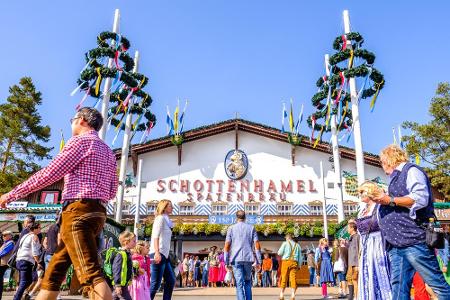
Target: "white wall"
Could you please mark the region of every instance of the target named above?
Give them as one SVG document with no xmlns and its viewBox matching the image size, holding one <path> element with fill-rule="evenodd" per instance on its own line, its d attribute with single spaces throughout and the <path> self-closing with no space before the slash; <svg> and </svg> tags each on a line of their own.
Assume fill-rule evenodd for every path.
<svg viewBox="0 0 450 300">
<path fill-rule="evenodd" d="M 170 192 L 167 187 L 170 180 L 175 180 L 175 187 L 183 180 L 189 180 L 193 189 L 192 185 L 195 180 L 200 180 L 206 185 L 206 180 L 221 180 L 228 181 L 224 168 L 224 159 L 228 151 L 234 149 L 234 132 L 229 132 L 183 144 L 182 164 L 178 167 L 177 160 L 177 150 L 175 146 L 156 151 L 146 153 L 139 156 L 143 159 L 143 176 L 142 203 L 152 200 L 169 199 L 176 203 L 188 199 L 188 192 Z M 331 168 L 331 163 L 327 160 L 332 155 L 300 147 L 296 147 L 296 166 L 291 165 L 291 144 L 281 142 L 249 133 L 239 132 L 239 148 L 247 154 L 249 161 L 249 170 L 244 180 L 263 180 L 266 192 L 271 179 L 275 182 L 279 197 L 280 180 L 292 181 L 294 191 L 286 194 L 286 199 L 295 203 L 307 204 L 309 201 L 322 199 L 320 172 L 319 166 L 321 159 L 325 168 L 325 183 L 334 181 L 334 174 Z M 387 183 L 387 179 L 382 169 L 366 165 L 366 175 L 369 180 L 379 176 Z M 355 161 L 341 159 L 341 170 L 356 173 Z M 306 185 L 304 194 L 296 191 L 296 180 L 304 180 Z M 334 189 L 326 189 L 326 196 L 331 204 L 335 203 Z M 164 180 L 166 184 L 166 190 L 162 193 L 157 192 L 158 186 L 158 180 Z M 309 192 L 308 187 L 308 180 L 313 181 L 316 192 Z M 215 202 L 218 185 L 214 184 L 212 196 Z M 358 200 L 348 195 L 344 191 L 344 200 Z M 131 191 L 124 196 L 132 198 L 136 191 Z M 132 172 L 131 160 L 126 173 Z M 231 203 L 238 203 L 234 194 Z M 226 186 L 222 200 L 226 196 Z M 209 203 L 202 199 L 202 204 Z M 239 182 L 235 183 L 239 190 Z M 205 199 L 208 193 L 204 191 Z M 243 200 L 247 199 L 246 192 Z M 269 194 L 265 193 L 268 199 Z M 266 203 L 273 203 L 266 200 Z"/>
</svg>

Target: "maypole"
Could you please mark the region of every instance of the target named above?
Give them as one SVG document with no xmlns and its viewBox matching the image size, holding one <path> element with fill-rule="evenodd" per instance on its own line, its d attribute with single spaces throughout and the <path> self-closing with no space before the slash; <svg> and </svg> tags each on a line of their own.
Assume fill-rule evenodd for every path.
<svg viewBox="0 0 450 300">
<path fill-rule="evenodd" d="M 97 37 L 97 48 L 91 49 L 85 54 L 86 64 L 81 71 L 77 82 L 78 86 L 70 95 L 74 96 L 78 90 L 84 93 L 83 98 L 75 109 L 80 109 L 89 96 L 97 99 L 94 108 L 102 101 L 102 112 L 104 119 L 102 130 L 105 131 L 114 125 L 115 136 L 112 142 L 113 146 L 121 130 L 125 131 L 123 144 L 118 193 L 117 202 L 116 221 L 121 222 L 123 193 L 125 181 L 126 163 L 127 165 L 130 144 L 137 131 L 144 131 L 140 142 L 145 141 L 156 122 L 155 116 L 151 113 L 150 108 L 152 101 L 151 96 L 142 90 L 148 83 L 147 77 L 137 72 L 139 54 L 136 50 L 134 61 L 127 52 L 130 47 L 130 41 L 116 31 L 118 31 L 119 10 L 116 10 L 113 32 L 101 32 Z M 102 83 L 104 83 L 102 94 L 100 91 Z M 132 116 L 137 116 L 134 122 Z M 103 131 L 99 134 L 105 136 Z M 106 106 L 106 113 L 103 111 Z"/>
<path fill-rule="evenodd" d="M 103 95 L 101 112 L 103 119 L 103 120 L 107 120 L 108 116 L 109 100 L 110 97 L 111 79 L 109 76 L 107 79 L 106 77 L 105 83 L 103 89 Z M 116 34 L 120 33 L 119 32 L 119 25 L 120 13 L 119 9 L 116 9 L 115 12 L 112 32 Z M 105 140 L 106 133 L 107 129 L 107 125 L 105 121 L 102 127 L 99 132 L 99 137 L 103 140 Z M 112 68 L 113 67 L 114 59 L 109 57 L 108 62 L 108 68 Z M 112 46 L 114 46 L 116 42 L 117 41 L 112 40 Z"/>
<path fill-rule="evenodd" d="M 315 130 L 320 132 L 314 143 L 314 148 L 322 138 L 323 133 L 331 131 L 332 135 L 333 154 L 335 165 L 339 162 L 339 154 L 335 149 L 340 141 L 346 137 L 348 141 L 353 131 L 355 132 L 355 153 L 358 181 L 359 185 L 365 180 L 364 169 L 364 160 L 362 148 L 361 131 L 359 116 L 359 101 L 371 97 L 370 107 L 373 112 L 379 92 L 384 86 L 384 76 L 373 66 L 375 59 L 375 54 L 362 48 L 364 38 L 357 32 L 350 32 L 350 25 L 347 11 L 344 11 L 345 34 L 336 38 L 332 46 L 337 52 L 330 57 L 326 75 L 317 80 L 316 85 L 319 90 L 312 98 L 312 103 L 316 110 L 307 121 L 312 130 L 310 141 L 313 143 Z M 361 88 L 356 92 L 356 78 L 361 79 Z M 345 132 L 342 136 L 338 137 L 339 132 Z M 336 180 L 339 186 L 340 175 Z M 343 212 L 339 211 L 340 219 Z M 335 169 L 336 173 L 341 171 Z"/>
<path fill-rule="evenodd" d="M 360 119 L 359 110 L 359 101 L 356 86 L 356 81 L 354 77 L 350 77 L 349 80 L 350 93 L 353 124 L 354 142 L 356 161 L 356 165 L 358 185 L 361 185 L 365 180 L 365 175 L 364 158 L 362 140 Z M 344 29 L 345 35 L 350 34 L 350 20 L 348 10 L 343 10 Z M 353 51 L 353 46 L 350 39 L 346 39 L 346 47 L 351 51 Z"/>
<path fill-rule="evenodd" d="M 337 197 L 338 218 L 338 222 L 342 222 L 344 219 L 343 195 L 342 188 L 342 179 L 341 174 L 340 159 L 338 138 L 337 121 L 336 114 L 331 115 L 331 131 L 332 135 L 331 142 L 332 140 L 333 161 L 335 176 L 335 183 L 334 190 Z M 328 79 L 330 75 L 329 56 L 327 53 L 325 56 L 325 68 Z"/>
<path fill-rule="evenodd" d="M 122 148 L 121 153 L 120 170 L 119 177 L 119 184 L 117 194 L 117 206 L 115 219 L 117 222 L 121 222 L 122 216 L 122 206 L 124 194 L 126 173 L 128 161 L 129 150 L 131 139 L 132 113 L 127 113 L 126 118 L 124 132 Z M 138 73 L 139 52 L 135 50 L 134 62 L 134 66 L 133 73 Z M 140 186 L 140 182 L 138 182 L 138 186 Z M 139 209 L 139 207 L 136 208 Z"/>
</svg>

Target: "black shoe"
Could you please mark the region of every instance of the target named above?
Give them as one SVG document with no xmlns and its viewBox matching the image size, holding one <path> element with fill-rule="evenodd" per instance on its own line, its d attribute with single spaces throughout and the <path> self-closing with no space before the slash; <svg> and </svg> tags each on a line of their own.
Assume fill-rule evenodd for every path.
<svg viewBox="0 0 450 300">
<path fill-rule="evenodd" d="M 25 294 L 22 296 L 22 300 L 30 300 L 31 298 L 29 294 Z"/>
</svg>

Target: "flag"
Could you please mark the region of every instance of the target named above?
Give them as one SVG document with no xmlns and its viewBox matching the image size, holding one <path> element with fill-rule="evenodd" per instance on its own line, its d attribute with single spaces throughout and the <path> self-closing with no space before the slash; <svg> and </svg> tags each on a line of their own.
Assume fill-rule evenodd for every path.
<svg viewBox="0 0 450 300">
<path fill-rule="evenodd" d="M 174 124 L 173 126 L 175 134 L 178 134 L 179 122 L 178 116 L 179 114 L 179 106 L 178 104 L 174 112 L 174 116 L 173 121 L 174 119 Z"/>
<path fill-rule="evenodd" d="M 400 147 L 403 149 L 404 148 L 404 144 L 402 140 L 401 126 L 399 124 L 398 129 L 398 135 Z"/>
<path fill-rule="evenodd" d="M 296 129 L 295 131 L 297 135 L 300 133 L 300 125 L 303 119 L 303 111 L 304 107 L 303 104 L 302 104 L 298 119 L 296 125 Z"/>
<path fill-rule="evenodd" d="M 416 153 L 415 158 L 415 163 L 416 165 L 420 165 L 421 159 L 418 153 L 417 155 Z"/>
<path fill-rule="evenodd" d="M 180 134 L 183 130 L 184 124 L 184 115 L 188 104 L 188 100 L 186 100 L 184 108 L 179 120 L 181 121 L 179 121 L 180 123 Z"/>
<path fill-rule="evenodd" d="M 61 131 L 61 136 L 60 147 L 59 151 L 61 152 L 65 145 L 65 143 L 63 133 L 61 129 L 60 133 Z"/>
<path fill-rule="evenodd" d="M 294 131 L 294 122 L 293 111 L 293 107 L 292 98 L 291 100 L 291 104 L 289 118 L 289 124 L 291 132 L 292 134 Z"/>
<path fill-rule="evenodd" d="M 282 118 L 282 130 L 281 128 L 282 133 L 285 133 L 284 122 L 287 117 L 287 113 L 285 105 L 285 103 L 283 103 Z"/>
<path fill-rule="evenodd" d="M 168 135 L 172 135 L 173 133 L 173 122 L 170 116 L 169 108 L 167 105 L 167 114 L 166 118 L 167 132 Z"/>
<path fill-rule="evenodd" d="M 392 127 L 393 138 L 393 142 L 396 146 L 397 144 L 397 140 L 396 136 L 395 129 L 396 128 Z"/>
</svg>

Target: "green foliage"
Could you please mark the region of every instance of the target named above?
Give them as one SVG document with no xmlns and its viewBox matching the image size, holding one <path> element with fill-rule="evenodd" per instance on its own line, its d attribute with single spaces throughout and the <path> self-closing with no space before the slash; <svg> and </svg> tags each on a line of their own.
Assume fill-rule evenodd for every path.
<svg viewBox="0 0 450 300">
<path fill-rule="evenodd" d="M 37 91 L 30 77 L 24 77 L 20 79 L 19 85 L 12 86 L 9 90 L 10 94 L 5 103 L 0 105 L 0 193 L 8 192 L 11 188 L 22 182 L 41 167 L 35 162 L 50 158 L 49 152 L 53 149 L 41 145 L 49 141 L 50 133 L 50 127 L 41 125 L 41 117 L 38 111 L 38 107 L 42 102 L 41 92 Z"/>
<path fill-rule="evenodd" d="M 266 236 L 273 235 L 283 235 L 290 233 L 296 237 L 300 236 L 309 237 L 312 229 L 314 236 L 323 236 L 324 229 L 322 222 L 316 222 L 312 224 L 300 224 L 289 221 L 284 223 L 281 222 L 265 224 L 259 224 L 255 225 L 255 228 L 258 233 Z M 208 223 L 186 224 L 179 223 L 174 226 L 173 231 L 176 234 L 184 235 L 201 234 L 207 235 L 220 233 L 224 236 L 229 225 L 211 224 Z M 335 234 L 340 225 L 338 224 L 328 224 L 328 234 L 333 235 Z M 151 228 L 152 224 L 147 224 L 145 228 L 145 236 L 151 236 Z"/>
<path fill-rule="evenodd" d="M 374 96 L 372 101 L 376 100 L 378 93 L 384 86 L 384 77 L 373 65 L 375 58 L 375 54 L 369 51 L 360 48 L 364 40 L 362 36 L 356 32 L 352 32 L 345 35 L 337 37 L 333 44 L 333 48 L 338 51 L 329 58 L 330 70 L 330 76 L 325 76 L 318 79 L 316 85 L 319 89 L 317 93 L 312 97 L 311 101 L 316 110 L 307 120 L 308 125 L 314 130 L 323 132 L 327 132 L 331 131 L 331 115 L 337 115 L 338 119 L 343 119 L 338 126 L 338 130 L 352 127 L 351 100 L 350 95 L 346 90 L 346 82 L 351 78 L 362 78 L 366 77 L 367 87 L 364 83 L 364 88 L 359 96 L 360 100 Z M 350 41 L 351 45 L 344 46 L 344 41 L 343 37 L 345 37 L 345 41 Z M 358 61 L 359 65 L 355 65 Z"/>
<path fill-rule="evenodd" d="M 412 121 L 403 122 L 403 128 L 411 130 L 411 135 L 403 136 L 402 141 L 406 142 L 406 150 L 411 157 L 415 158 L 417 154 L 425 164 L 425 168 L 430 178 L 432 185 L 440 192 L 444 195 L 445 199 L 450 199 L 450 101 L 450 84 L 447 82 L 443 83 L 439 83 L 436 91 L 436 95 L 432 98 L 429 113 L 432 119 L 427 123 L 422 125 Z"/>
</svg>

